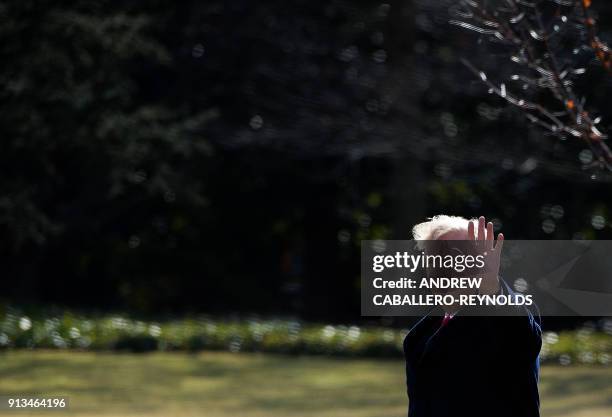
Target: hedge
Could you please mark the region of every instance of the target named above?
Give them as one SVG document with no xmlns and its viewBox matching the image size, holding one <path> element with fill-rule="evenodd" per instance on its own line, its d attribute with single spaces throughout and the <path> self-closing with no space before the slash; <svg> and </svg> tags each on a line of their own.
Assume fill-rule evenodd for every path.
<svg viewBox="0 0 612 417">
<path fill-rule="evenodd" d="M 130 352 L 223 350 L 234 352 L 261 352 L 359 357 L 402 357 L 402 343 L 407 331 L 383 327 L 367 327 L 309 323 L 298 320 L 282 319 L 264 319 L 257 317 L 216 318 L 209 316 L 196 316 L 178 319 L 152 320 L 140 320 L 123 315 L 110 314 L 106 315 L 80 314 L 71 311 L 54 309 L 29 311 L 11 306 L 0 306 L 0 349 L 28 348 L 132 351 Z M 612 320 L 607 319 L 596 323 L 591 322 L 576 330 L 544 333 L 541 360 L 568 365 L 574 363 L 609 366 L 612 361 Z"/>
</svg>

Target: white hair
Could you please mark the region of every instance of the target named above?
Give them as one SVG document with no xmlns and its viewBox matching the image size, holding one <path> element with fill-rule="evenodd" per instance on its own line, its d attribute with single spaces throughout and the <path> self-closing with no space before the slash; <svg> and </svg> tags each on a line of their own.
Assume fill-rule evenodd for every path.
<svg viewBox="0 0 612 417">
<path fill-rule="evenodd" d="M 440 238 L 440 236 L 452 231 L 467 231 L 470 220 L 459 216 L 437 215 L 424 222 L 420 223 L 414 226 L 412 230 L 414 240 L 418 241 L 431 240 L 436 240 Z"/>
</svg>

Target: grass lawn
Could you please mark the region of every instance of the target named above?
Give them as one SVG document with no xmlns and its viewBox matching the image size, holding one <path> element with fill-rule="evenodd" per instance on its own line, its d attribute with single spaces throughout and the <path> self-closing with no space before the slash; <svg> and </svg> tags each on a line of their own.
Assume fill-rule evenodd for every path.
<svg viewBox="0 0 612 417">
<path fill-rule="evenodd" d="M 35 393 L 47 395 L 67 395 L 70 400 L 70 410 L 58 412 L 13 412 L 0 409 L 0 416 L 52 415 L 91 416 L 132 416 L 141 415 L 170 417 L 193 416 L 218 417 L 301 417 L 317 415 L 335 417 L 374 417 L 405 416 L 406 406 L 403 363 L 397 360 L 342 359 L 318 357 L 295 357 L 264 354 L 239 354 L 207 352 L 192 355 L 184 353 L 122 354 L 112 353 L 91 353 L 64 351 L 12 351 L 0 353 L 0 395 Z M 612 368 L 564 367 L 548 366 L 543 368 L 541 383 L 543 417 L 612 417 Z"/>
</svg>

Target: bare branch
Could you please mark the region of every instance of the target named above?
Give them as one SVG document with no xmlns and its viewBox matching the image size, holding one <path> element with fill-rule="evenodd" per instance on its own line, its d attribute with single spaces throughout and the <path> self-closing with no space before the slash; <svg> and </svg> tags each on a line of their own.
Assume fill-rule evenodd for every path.
<svg viewBox="0 0 612 417">
<path fill-rule="evenodd" d="M 568 22 L 567 13 L 581 13 L 583 25 L 588 34 L 592 49 L 607 70 L 611 69 L 610 49 L 596 37 L 595 22 L 589 14 L 590 0 L 541 0 L 537 1 L 504 0 L 504 6 L 489 8 L 484 0 L 463 0 L 456 19 L 450 23 L 489 37 L 490 42 L 501 40 L 515 52 L 509 52 L 509 59 L 523 69 L 510 76 L 509 84 L 521 82 L 524 90 L 520 94 L 512 92 L 505 82 L 493 82 L 483 70 L 477 68 L 467 60 L 462 60 L 463 64 L 484 83 L 490 91 L 525 113 L 527 119 L 554 135 L 561 137 L 570 136 L 580 139 L 591 149 L 600 166 L 612 170 L 612 152 L 604 142 L 606 135 L 595 126 L 601 118 L 593 119 L 585 107 L 586 99 L 576 95 L 572 88 L 574 78 L 585 73 L 585 68 L 579 67 L 558 49 L 559 42 L 555 41 Z M 551 2 L 557 5 L 557 14 L 547 20 L 553 24 L 545 24 L 540 7 L 543 1 Z M 552 110 L 541 104 L 546 92 L 561 109 Z M 564 57 L 560 62 L 559 56 Z"/>
</svg>

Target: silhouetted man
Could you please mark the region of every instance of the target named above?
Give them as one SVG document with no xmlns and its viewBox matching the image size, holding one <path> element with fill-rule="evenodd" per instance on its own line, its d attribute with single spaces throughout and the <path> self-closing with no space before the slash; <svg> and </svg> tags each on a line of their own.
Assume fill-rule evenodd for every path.
<svg viewBox="0 0 612 417">
<path fill-rule="evenodd" d="M 541 325 L 525 307 L 495 307 L 487 306 L 482 308 L 509 308 L 520 309 L 510 317 L 491 314 L 468 316 L 462 308 L 448 307 L 443 315 L 431 313 L 423 318 L 410 330 L 404 341 L 406 364 L 407 388 L 409 399 L 408 417 L 481 417 L 539 417 L 539 398 L 537 385 L 539 372 L 539 354 L 541 346 Z M 427 222 L 416 225 L 413 230 L 414 239 L 418 241 L 461 240 L 472 240 L 481 246 L 488 257 L 488 268 L 479 290 L 480 294 L 512 294 L 510 288 L 498 277 L 500 256 L 504 238 L 501 233 L 495 242 L 492 223 L 485 224 L 484 216 L 479 218 L 477 234 L 473 221 L 453 216 L 436 216 Z"/>
</svg>

